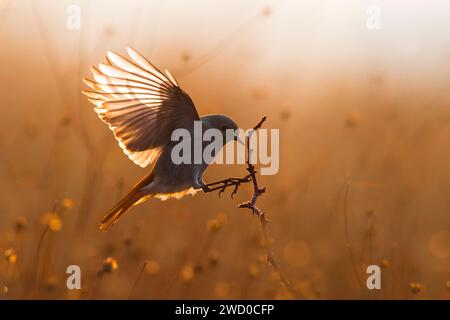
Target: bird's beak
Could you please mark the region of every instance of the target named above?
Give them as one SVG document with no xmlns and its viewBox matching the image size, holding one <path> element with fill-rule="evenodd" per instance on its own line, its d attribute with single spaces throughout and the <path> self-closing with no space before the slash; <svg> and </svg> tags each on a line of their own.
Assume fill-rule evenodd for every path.
<svg viewBox="0 0 450 320">
<path fill-rule="evenodd" d="M 240 143 L 240 144 L 245 146 L 245 144 L 238 136 L 234 138 L 234 140 Z"/>
</svg>

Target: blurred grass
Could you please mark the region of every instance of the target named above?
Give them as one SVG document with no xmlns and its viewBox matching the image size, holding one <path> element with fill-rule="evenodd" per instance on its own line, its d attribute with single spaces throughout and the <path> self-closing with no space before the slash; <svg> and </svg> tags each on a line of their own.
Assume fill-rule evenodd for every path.
<svg viewBox="0 0 450 320">
<path fill-rule="evenodd" d="M 254 1 L 235 11 L 235 5 L 221 7 L 230 20 L 235 14 L 240 22 L 219 25 L 216 33 L 175 37 L 167 25 L 186 22 L 181 3 L 139 2 L 129 9 L 121 0 L 108 7 L 81 1 L 84 17 L 81 32 L 65 30 L 65 2 L 23 1 L 0 7 L 2 17 L 0 28 L 2 39 L 0 85 L 3 112 L 0 121 L 0 191 L 2 195 L 0 222 L 0 249 L 5 258 L 0 260 L 0 298 L 128 298 L 160 299 L 165 298 L 377 298 L 448 298 L 449 242 L 449 200 L 450 183 L 449 160 L 450 126 L 449 93 L 441 87 L 449 77 L 448 56 L 441 56 L 443 66 L 434 77 L 421 76 L 420 68 L 409 71 L 417 77 L 409 77 L 402 67 L 372 64 L 331 68 L 329 64 L 319 67 L 321 58 L 300 55 L 295 59 L 311 61 L 293 65 L 289 47 L 271 48 L 269 33 L 283 23 L 285 17 L 277 14 L 277 7 Z M 267 127 L 281 128 L 280 171 L 278 175 L 261 177 L 268 192 L 259 202 L 272 221 L 269 227 L 275 252 L 296 290 L 294 294 L 281 288 L 279 278 L 264 262 L 264 250 L 255 218 L 235 206 L 252 194 L 249 187 L 242 188 L 235 200 L 202 194 L 177 201 L 152 201 L 135 208 L 108 233 L 97 231 L 98 220 L 144 173 L 121 153 L 108 129 L 99 121 L 86 100 L 80 96 L 81 77 L 87 74 L 89 65 L 100 62 L 105 50 L 122 49 L 131 44 L 163 68 L 168 68 L 194 100 L 200 113 L 227 113 L 243 127 L 251 126 L 263 113 L 268 115 Z M 370 263 L 383 266 L 383 289 L 379 292 L 361 292 L 356 276 L 365 284 L 365 269 Z M 77 263 L 82 269 L 82 291 L 66 290 L 66 266 Z M 207 171 L 208 181 L 243 174 L 243 166 L 214 166 Z M 202 29 L 209 20 L 188 20 L 193 29 Z M 202 9 L 214 17 L 217 6 Z M 140 9 L 144 12 L 139 19 L 129 19 Z M 347 220 L 348 239 L 345 234 L 344 203 Z M 179 11 L 170 16 L 167 9 L 177 7 Z M 353 258 L 349 260 L 348 241 L 351 245 Z M 154 19 L 144 19 L 151 11 Z M 352 186 L 345 197 L 347 183 Z"/>
</svg>

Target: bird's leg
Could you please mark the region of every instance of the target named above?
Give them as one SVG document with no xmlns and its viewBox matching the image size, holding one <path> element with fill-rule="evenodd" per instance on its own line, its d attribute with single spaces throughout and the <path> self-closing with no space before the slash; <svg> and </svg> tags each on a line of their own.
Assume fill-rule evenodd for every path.
<svg viewBox="0 0 450 320">
<path fill-rule="evenodd" d="M 242 183 L 249 182 L 250 180 L 251 175 L 248 175 L 242 178 L 231 177 L 226 179 L 210 183 L 206 184 L 208 187 L 220 184 L 231 183 L 234 185 L 234 184 L 238 183 Z"/>
<path fill-rule="evenodd" d="M 234 186 L 233 192 L 231 194 L 232 199 L 235 194 L 236 194 L 241 183 L 245 183 L 250 181 L 250 179 L 251 175 L 248 175 L 242 178 L 234 178 L 234 177 L 202 185 L 202 188 L 205 193 L 210 192 L 217 190 L 219 190 L 219 198 L 221 194 L 222 193 L 223 193 L 227 187 Z"/>
</svg>

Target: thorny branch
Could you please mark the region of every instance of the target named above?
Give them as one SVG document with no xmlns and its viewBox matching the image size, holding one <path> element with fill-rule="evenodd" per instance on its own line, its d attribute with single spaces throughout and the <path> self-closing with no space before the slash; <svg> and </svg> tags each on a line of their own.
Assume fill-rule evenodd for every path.
<svg viewBox="0 0 450 320">
<path fill-rule="evenodd" d="M 268 220 L 265 212 L 260 209 L 256 206 L 257 199 L 266 191 L 266 187 L 259 187 L 256 175 L 255 165 L 250 162 L 251 157 L 250 156 L 251 151 L 250 144 L 251 135 L 258 130 L 266 120 L 266 116 L 264 116 L 248 135 L 246 138 L 247 154 L 247 159 L 246 161 L 247 167 L 253 187 L 253 194 L 250 201 L 245 202 L 239 205 L 239 208 L 249 208 L 255 216 L 259 218 L 263 238 L 266 249 L 266 259 L 269 264 L 279 276 L 282 286 L 287 289 L 292 293 L 295 293 L 290 283 L 283 274 L 276 259 L 275 258 L 271 249 L 267 229 Z"/>
<path fill-rule="evenodd" d="M 238 207 L 250 209 L 255 216 L 259 219 L 263 241 L 266 249 L 266 258 L 268 263 L 280 277 L 280 281 L 282 286 L 294 294 L 295 292 L 291 284 L 283 274 L 276 259 L 271 249 L 267 229 L 267 225 L 269 221 L 265 212 L 258 208 L 256 204 L 259 197 L 266 192 L 266 187 L 260 187 L 257 180 L 257 172 L 254 164 L 250 162 L 251 156 L 250 140 L 252 136 L 263 124 L 266 120 L 266 116 L 264 116 L 257 125 L 253 127 L 246 137 L 247 158 L 246 163 L 248 175 L 243 178 L 231 178 L 216 182 L 207 186 L 221 184 L 223 185 L 211 188 L 208 192 L 216 190 L 220 190 L 219 195 L 229 186 L 234 186 L 234 189 L 231 195 L 233 196 L 237 191 L 241 183 L 250 182 L 251 180 L 253 187 L 253 193 L 251 199 L 239 205 Z"/>
</svg>

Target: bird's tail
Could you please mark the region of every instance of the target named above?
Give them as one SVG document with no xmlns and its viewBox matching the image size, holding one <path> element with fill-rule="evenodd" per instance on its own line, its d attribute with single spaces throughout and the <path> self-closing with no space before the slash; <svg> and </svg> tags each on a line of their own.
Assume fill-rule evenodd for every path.
<svg viewBox="0 0 450 320">
<path fill-rule="evenodd" d="M 122 215 L 126 213 L 132 206 L 140 203 L 152 197 L 152 195 L 142 193 L 142 189 L 143 185 L 149 183 L 149 175 L 140 182 L 121 200 L 104 216 L 99 226 L 100 230 L 105 231 L 107 230 L 120 219 Z"/>
</svg>

